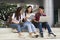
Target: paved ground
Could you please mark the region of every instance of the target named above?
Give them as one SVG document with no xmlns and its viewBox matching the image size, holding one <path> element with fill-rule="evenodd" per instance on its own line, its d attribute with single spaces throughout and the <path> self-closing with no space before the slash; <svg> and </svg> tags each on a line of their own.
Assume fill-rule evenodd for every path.
<svg viewBox="0 0 60 40">
<path fill-rule="evenodd" d="M 44 30 L 44 38 L 39 37 L 37 38 L 30 38 L 28 32 L 23 32 L 23 34 L 24 36 L 20 38 L 20 36 L 19 38 L 17 33 L 13 33 L 11 28 L 0 28 L 0 40 L 60 40 L 60 28 L 52 28 L 52 31 L 58 36 L 54 37 L 51 35 L 49 38 L 47 30 Z M 39 34 L 39 33 L 38 32 L 38 34 Z"/>
</svg>

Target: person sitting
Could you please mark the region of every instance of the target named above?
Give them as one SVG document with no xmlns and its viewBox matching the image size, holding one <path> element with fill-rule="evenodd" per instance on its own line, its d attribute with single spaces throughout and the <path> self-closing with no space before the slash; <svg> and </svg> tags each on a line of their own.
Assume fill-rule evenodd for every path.
<svg viewBox="0 0 60 40">
<path fill-rule="evenodd" d="M 43 22 L 39 21 L 41 16 L 46 16 L 46 14 L 44 12 L 44 8 L 40 6 L 38 11 L 35 15 L 34 22 L 37 22 L 38 23 L 38 27 L 41 35 L 41 37 L 45 37 L 43 36 L 43 32 L 42 28 Z M 56 36 L 52 31 L 48 23 L 49 22 L 45 22 L 46 27 L 48 30 L 49 35 L 52 34 L 55 38 Z"/>
<path fill-rule="evenodd" d="M 21 23 L 20 25 L 21 20 L 25 17 L 24 16 L 22 12 L 22 7 L 18 7 L 15 13 L 12 14 L 9 18 L 9 26 L 13 28 L 16 28 L 18 32 L 19 36 L 22 36 L 21 27 Z"/>
<path fill-rule="evenodd" d="M 33 18 L 34 14 L 32 12 L 32 6 L 28 6 L 25 12 L 25 16 L 26 16 L 24 24 L 24 27 L 27 27 L 29 32 L 30 37 L 38 37 L 37 32 L 35 26 L 31 23 L 33 22 L 31 22 L 34 17 Z M 34 34 L 34 35 L 33 36 L 33 34 Z"/>
</svg>

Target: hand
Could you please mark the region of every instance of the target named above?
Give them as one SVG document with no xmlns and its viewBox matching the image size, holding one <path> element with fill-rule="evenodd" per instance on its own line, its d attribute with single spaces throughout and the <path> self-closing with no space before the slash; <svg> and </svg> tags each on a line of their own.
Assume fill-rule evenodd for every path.
<svg viewBox="0 0 60 40">
<path fill-rule="evenodd" d="M 37 22 L 38 24 L 39 21 L 34 20 L 34 22 Z"/>
</svg>

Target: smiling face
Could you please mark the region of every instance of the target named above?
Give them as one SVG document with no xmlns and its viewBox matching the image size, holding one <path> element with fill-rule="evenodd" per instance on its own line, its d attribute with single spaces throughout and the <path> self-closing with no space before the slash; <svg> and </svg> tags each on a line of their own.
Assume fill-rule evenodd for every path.
<svg viewBox="0 0 60 40">
<path fill-rule="evenodd" d="M 32 9 L 32 7 L 29 7 L 28 9 L 28 13 L 31 13 Z"/>
</svg>

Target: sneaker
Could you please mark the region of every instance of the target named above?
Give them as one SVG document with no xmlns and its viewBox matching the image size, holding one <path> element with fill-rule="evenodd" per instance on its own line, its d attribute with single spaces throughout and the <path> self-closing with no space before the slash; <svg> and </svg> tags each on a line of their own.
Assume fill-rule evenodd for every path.
<svg viewBox="0 0 60 40">
<path fill-rule="evenodd" d="M 41 35 L 42 39 L 44 37 L 42 32 Z"/>
<path fill-rule="evenodd" d="M 55 37 L 57 36 L 53 33 L 50 33 L 49 32 L 49 37 L 50 35 L 51 34 Z"/>
</svg>

